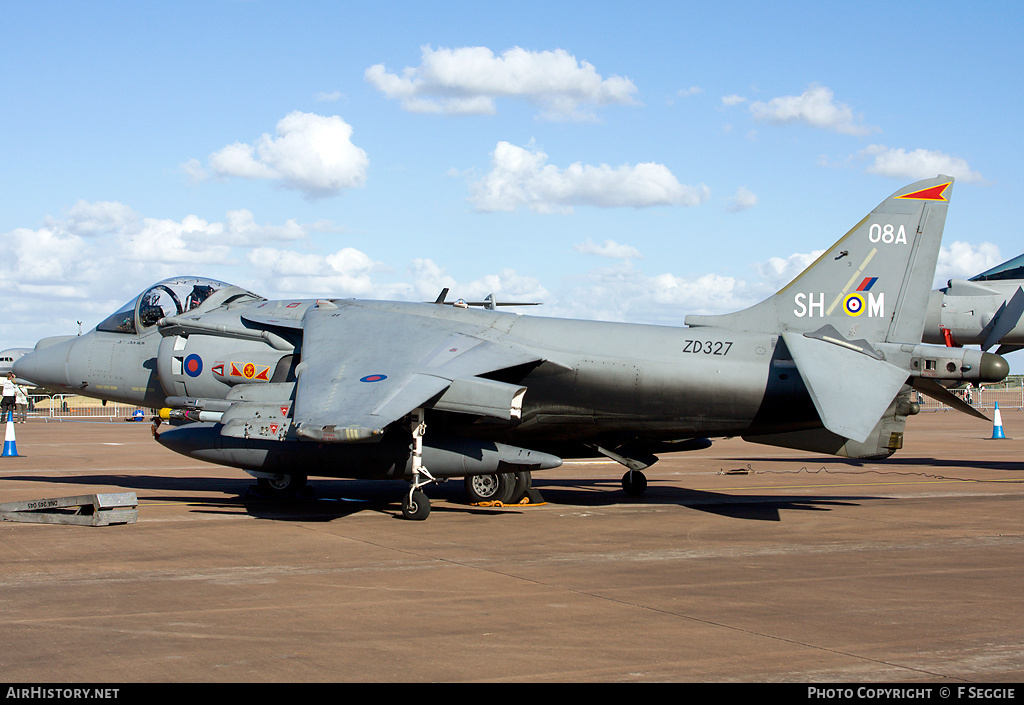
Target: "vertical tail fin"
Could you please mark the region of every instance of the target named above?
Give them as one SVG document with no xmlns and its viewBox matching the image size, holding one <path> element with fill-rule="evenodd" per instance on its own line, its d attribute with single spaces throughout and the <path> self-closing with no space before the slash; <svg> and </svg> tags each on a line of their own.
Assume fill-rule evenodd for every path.
<svg viewBox="0 0 1024 705">
<path fill-rule="evenodd" d="M 952 177 L 940 175 L 936 178 L 919 181 L 892 194 L 778 293 L 752 307 L 735 313 L 716 316 L 686 316 L 685 323 L 690 326 L 710 326 L 755 332 L 777 333 L 815 331 L 828 324 L 848 339 L 859 338 L 874 342 L 920 343 L 953 181 Z"/>
</svg>

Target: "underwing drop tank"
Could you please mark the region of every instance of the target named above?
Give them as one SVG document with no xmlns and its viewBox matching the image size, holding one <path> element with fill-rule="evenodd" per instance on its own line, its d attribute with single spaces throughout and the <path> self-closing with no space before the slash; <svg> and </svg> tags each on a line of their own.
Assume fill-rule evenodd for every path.
<svg viewBox="0 0 1024 705">
<path fill-rule="evenodd" d="M 294 440 L 282 441 L 222 436 L 220 424 L 199 422 L 175 427 L 159 433 L 157 441 L 166 447 L 184 455 L 209 462 L 265 473 L 285 473 L 366 479 L 408 479 L 412 473 L 412 455 L 409 435 L 390 431 L 379 443 L 367 444 L 320 443 Z M 557 456 L 492 441 L 439 434 L 428 434 L 423 441 L 422 463 L 434 477 L 458 477 L 506 472 L 542 470 L 559 467 L 563 462 Z"/>
</svg>

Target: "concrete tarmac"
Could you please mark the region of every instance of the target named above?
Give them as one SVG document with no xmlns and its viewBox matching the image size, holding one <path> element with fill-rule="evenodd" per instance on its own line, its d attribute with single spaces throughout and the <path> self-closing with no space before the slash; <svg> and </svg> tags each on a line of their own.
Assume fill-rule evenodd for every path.
<svg viewBox="0 0 1024 705">
<path fill-rule="evenodd" d="M 481 508 L 467 504 L 460 480 L 427 489 L 434 510 L 424 523 L 402 520 L 399 503 L 405 484 L 312 479 L 316 497 L 276 504 L 250 495 L 254 480 L 240 470 L 197 462 L 165 450 L 152 440 L 148 424 L 32 421 L 16 426 L 18 458 L 0 457 L 0 502 L 129 491 L 139 495 L 139 519 L 135 524 L 97 527 L 0 522 L 0 681 L 11 683 L 270 682 L 838 682 L 1013 683 L 1024 679 L 1024 456 L 1024 413 L 1003 411 L 1006 440 L 991 440 L 992 426 L 955 412 L 924 413 L 909 420 L 905 448 L 888 461 L 860 463 L 726 439 L 705 450 L 668 456 L 650 469 L 646 497 L 628 499 L 618 485 L 623 468 L 611 462 L 572 463 L 533 477 L 547 504 L 523 508 Z"/>
</svg>

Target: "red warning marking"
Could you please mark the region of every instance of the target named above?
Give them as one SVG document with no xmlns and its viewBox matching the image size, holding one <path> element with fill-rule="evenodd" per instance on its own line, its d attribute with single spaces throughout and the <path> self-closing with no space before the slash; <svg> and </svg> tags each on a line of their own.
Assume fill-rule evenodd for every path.
<svg viewBox="0 0 1024 705">
<path fill-rule="evenodd" d="M 943 192 L 949 187 L 952 182 L 948 182 L 900 196 L 894 197 L 898 199 L 925 200 L 941 201 L 945 202 L 949 200 L 943 196 Z"/>
</svg>

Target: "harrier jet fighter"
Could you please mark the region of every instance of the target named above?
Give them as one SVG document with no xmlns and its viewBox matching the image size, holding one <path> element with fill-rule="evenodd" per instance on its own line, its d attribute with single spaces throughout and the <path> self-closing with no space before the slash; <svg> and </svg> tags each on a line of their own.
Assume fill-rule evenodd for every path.
<svg viewBox="0 0 1024 705">
<path fill-rule="evenodd" d="M 1006 354 L 1024 348 L 1024 253 L 967 280 L 950 279 L 946 287 L 932 292 L 928 307 L 924 337 L 924 342 L 943 344 L 953 347 L 965 345 L 979 345 L 983 351 L 998 345 L 997 354 Z"/>
<path fill-rule="evenodd" d="M 678 327 L 546 318 L 445 303 L 445 295 L 430 303 L 326 299 L 266 300 L 244 289 L 209 280 L 181 278 L 159 282 L 83 336 L 40 340 L 34 352 L 15 363 L 18 374 L 53 388 L 156 408 L 176 425 L 158 434 L 160 444 L 189 456 L 241 468 L 282 490 L 305 484 L 308 475 L 406 480 L 410 485 L 402 506 L 405 517 L 423 520 L 431 509 L 423 487 L 436 480 L 457 477 L 502 486 L 560 464 L 563 458 L 608 456 L 628 468 L 621 481 L 626 492 L 641 493 L 647 483 L 642 471 L 656 461 L 658 453 L 707 447 L 712 437 L 740 435 L 753 442 L 857 458 L 889 456 L 901 447 L 906 417 L 920 410 L 911 399 L 912 388 L 979 416 L 938 382 L 1002 380 L 1009 368 L 1001 356 L 974 350 L 922 344 L 922 330 L 953 180 L 942 176 L 913 184 L 891 195 L 780 292 L 747 310 L 720 316 L 690 316 Z"/>
</svg>

